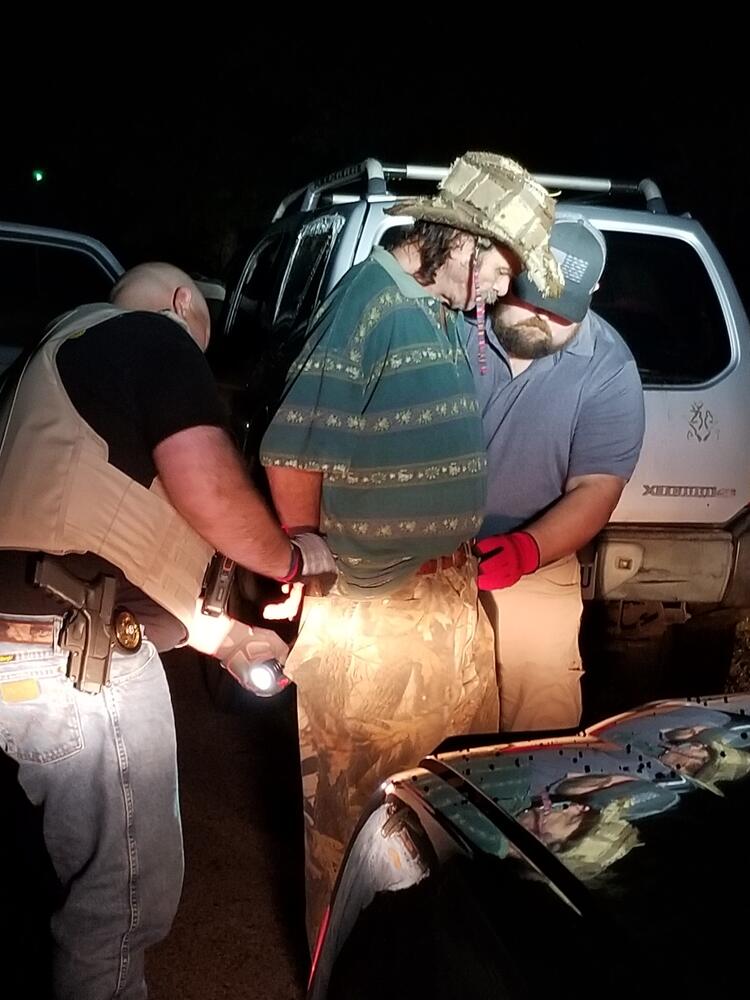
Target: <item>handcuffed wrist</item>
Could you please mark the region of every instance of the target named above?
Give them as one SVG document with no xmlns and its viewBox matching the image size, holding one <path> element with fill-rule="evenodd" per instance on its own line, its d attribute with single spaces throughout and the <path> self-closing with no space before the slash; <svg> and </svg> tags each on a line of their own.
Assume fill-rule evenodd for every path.
<svg viewBox="0 0 750 1000">
<path fill-rule="evenodd" d="M 295 542 L 290 541 L 291 551 L 291 559 L 288 571 L 285 576 L 276 578 L 280 583 L 289 583 L 294 581 L 300 577 L 303 565 L 302 552 Z"/>
</svg>

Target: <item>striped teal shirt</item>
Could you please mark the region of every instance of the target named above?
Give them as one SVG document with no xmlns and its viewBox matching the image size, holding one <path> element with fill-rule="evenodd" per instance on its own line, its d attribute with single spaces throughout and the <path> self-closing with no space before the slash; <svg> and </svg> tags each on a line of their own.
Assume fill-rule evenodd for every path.
<svg viewBox="0 0 750 1000">
<path fill-rule="evenodd" d="M 426 560 L 450 553 L 476 533 L 482 521 L 486 487 L 485 456 L 481 419 L 472 374 L 459 333 L 463 315 L 447 309 L 402 269 L 392 255 L 378 247 L 366 261 L 349 271 L 320 309 L 302 354 L 292 366 L 282 402 L 261 444 L 262 464 L 323 472 L 322 529 L 339 561 L 343 588 L 353 593 L 379 592 L 397 583 Z"/>
</svg>

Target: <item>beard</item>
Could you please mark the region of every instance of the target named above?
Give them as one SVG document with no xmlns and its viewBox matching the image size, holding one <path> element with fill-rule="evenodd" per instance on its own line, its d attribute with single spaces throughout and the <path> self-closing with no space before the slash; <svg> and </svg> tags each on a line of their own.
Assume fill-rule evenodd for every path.
<svg viewBox="0 0 750 1000">
<path fill-rule="evenodd" d="M 490 289 L 481 293 L 483 299 L 486 307 L 491 307 L 497 302 L 499 297 L 498 292 L 494 289 Z"/>
<path fill-rule="evenodd" d="M 498 340 L 509 356 L 525 360 L 533 360 L 545 357 L 558 352 L 563 345 L 556 345 L 553 341 L 552 331 L 548 324 L 539 316 L 532 316 L 508 327 L 494 319 L 493 329 Z"/>
</svg>

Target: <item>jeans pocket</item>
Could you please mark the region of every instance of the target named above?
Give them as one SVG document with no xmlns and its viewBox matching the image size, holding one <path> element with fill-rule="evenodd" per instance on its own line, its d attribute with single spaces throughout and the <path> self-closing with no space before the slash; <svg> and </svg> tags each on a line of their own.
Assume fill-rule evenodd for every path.
<svg viewBox="0 0 750 1000">
<path fill-rule="evenodd" d="M 60 673 L 49 676 L 36 676 L 30 671 L 22 680 L 0 684 L 0 745 L 7 754 L 18 762 L 51 763 L 71 756 L 83 748 L 83 740 L 80 718 L 73 686 L 69 679 Z M 98 697 L 86 694 L 80 697 Z"/>
</svg>

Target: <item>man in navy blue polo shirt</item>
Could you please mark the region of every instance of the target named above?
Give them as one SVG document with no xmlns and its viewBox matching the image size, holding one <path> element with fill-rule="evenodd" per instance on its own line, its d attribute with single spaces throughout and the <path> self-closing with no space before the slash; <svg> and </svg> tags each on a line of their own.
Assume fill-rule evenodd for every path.
<svg viewBox="0 0 750 1000">
<path fill-rule="evenodd" d="M 577 551 L 595 536 L 608 521 L 635 466 L 641 446 L 644 427 L 643 393 L 635 361 L 618 332 L 588 308 L 605 266 L 606 246 L 603 235 L 582 217 L 555 222 L 550 243 L 566 279 L 560 298 L 544 298 L 522 273 L 492 312 L 492 326 L 487 335 L 486 362 L 482 364 L 475 346 L 467 352 L 474 369 L 488 450 L 488 505 L 477 548 L 480 555 L 479 586 L 495 632 L 501 707 L 501 729 L 514 731 L 572 727 L 580 724 L 582 663 L 577 643 L 582 603 Z M 469 337 L 476 337 L 476 327 L 469 324 Z"/>
</svg>

